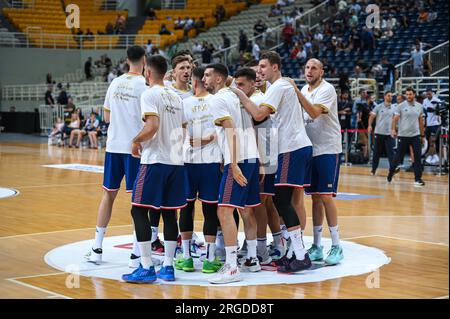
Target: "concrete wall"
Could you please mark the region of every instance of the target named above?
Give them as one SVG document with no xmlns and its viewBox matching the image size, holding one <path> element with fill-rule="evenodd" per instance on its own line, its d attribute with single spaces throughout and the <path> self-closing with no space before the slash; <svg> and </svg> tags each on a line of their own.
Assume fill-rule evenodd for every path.
<svg viewBox="0 0 450 319">
<path fill-rule="evenodd" d="M 116 50 L 75 50 L 53 49 L 23 48 L 0 48 L 0 85 L 15 84 L 24 84 L 45 83 L 45 77 L 48 72 L 52 73 L 53 77 L 63 76 L 64 74 L 73 72 L 78 69 L 82 69 L 86 60 L 90 56 L 95 60 L 105 53 L 112 59 L 114 63 L 119 59 L 126 56 L 126 49 Z"/>
</svg>

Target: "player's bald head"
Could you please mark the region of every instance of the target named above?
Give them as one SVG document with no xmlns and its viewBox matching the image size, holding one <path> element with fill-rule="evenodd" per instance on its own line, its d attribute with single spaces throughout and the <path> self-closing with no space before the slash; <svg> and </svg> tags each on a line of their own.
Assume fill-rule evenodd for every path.
<svg viewBox="0 0 450 319">
<path fill-rule="evenodd" d="M 319 69 L 323 70 L 323 63 L 319 60 L 315 58 L 312 58 L 307 61 L 307 64 L 311 64 L 316 65 Z"/>
</svg>

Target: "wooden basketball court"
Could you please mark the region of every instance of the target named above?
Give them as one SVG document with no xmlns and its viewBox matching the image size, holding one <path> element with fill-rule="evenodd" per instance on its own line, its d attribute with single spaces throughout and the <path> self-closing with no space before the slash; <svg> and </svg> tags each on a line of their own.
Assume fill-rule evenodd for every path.
<svg viewBox="0 0 450 319">
<path fill-rule="evenodd" d="M 386 170 L 380 170 L 377 177 L 369 176 L 369 168 L 353 167 L 341 167 L 339 192 L 383 196 L 379 198 L 359 200 L 337 201 L 340 216 L 339 220 L 341 239 L 381 249 L 392 260 L 376 273 L 353 276 L 313 283 L 289 285 L 284 284 L 234 287 L 211 287 L 168 285 L 132 285 L 112 280 L 81 276 L 79 288 L 67 288 L 66 281 L 69 275 L 47 265 L 43 258 L 46 253 L 56 247 L 77 241 L 93 239 L 97 210 L 101 195 L 102 174 L 41 167 L 47 164 L 78 163 L 103 166 L 104 151 L 98 150 L 63 149 L 43 144 L 30 144 L 15 142 L 0 142 L 0 187 L 16 189 L 21 193 L 17 196 L 0 199 L 0 298 L 221 298 L 286 298 L 290 299 L 313 298 L 449 298 L 449 224 L 448 205 L 449 197 L 448 176 L 423 175 L 427 187 L 414 189 L 412 173 L 396 176 L 392 185 L 386 184 Z M 121 189 L 114 207 L 113 216 L 106 236 L 127 235 L 132 232 L 130 209 L 130 195 Z M 195 226 L 197 231 L 201 231 L 202 223 L 201 214 L 197 214 Z M 371 280 L 368 276 L 377 276 L 377 286 L 366 285 Z M 308 218 L 307 235 L 312 235 L 312 218 Z M 311 202 L 307 198 L 307 212 L 311 216 Z M 324 235 L 329 236 L 326 229 Z"/>
</svg>

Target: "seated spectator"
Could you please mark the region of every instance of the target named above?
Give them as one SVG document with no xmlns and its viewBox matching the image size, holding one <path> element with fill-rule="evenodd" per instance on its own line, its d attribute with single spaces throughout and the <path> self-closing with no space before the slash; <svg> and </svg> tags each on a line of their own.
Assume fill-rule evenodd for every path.
<svg viewBox="0 0 450 319">
<path fill-rule="evenodd" d="M 117 71 L 114 69 L 112 69 L 109 73 L 107 78 L 107 82 L 110 83 L 116 78 L 117 78 Z"/>
<path fill-rule="evenodd" d="M 174 22 L 174 29 L 176 30 L 183 29 L 185 21 L 181 19 L 179 18 L 181 17 L 177 17 Z"/>
<path fill-rule="evenodd" d="M 45 94 L 45 104 L 53 106 L 55 103 L 53 96 L 52 97 L 53 85 L 49 83 L 48 88 Z"/>
<path fill-rule="evenodd" d="M 85 40 L 93 40 L 94 38 L 94 36 L 92 32 L 88 27 L 85 34 L 86 36 Z"/>
<path fill-rule="evenodd" d="M 272 5 L 268 14 L 268 17 L 275 17 L 283 14 L 283 12 L 281 8 L 281 6 L 277 5 Z"/>
<path fill-rule="evenodd" d="M 284 40 L 284 46 L 285 50 L 289 50 L 289 49 L 292 45 L 292 40 L 294 33 L 295 35 L 295 31 L 292 26 L 293 25 L 288 24 L 284 26 L 284 27 L 282 30 L 282 36 Z"/>
<path fill-rule="evenodd" d="M 111 35 L 114 34 L 114 25 L 113 27 L 112 23 L 108 22 L 108 23 L 105 28 L 105 32 L 107 35 Z"/>
<path fill-rule="evenodd" d="M 96 113 L 92 112 L 85 125 L 78 137 L 81 139 L 80 136 L 82 136 L 88 134 L 89 139 L 90 143 L 90 147 L 88 148 L 94 149 L 98 148 L 97 137 L 97 130 L 99 127 L 99 121 L 97 117 Z M 79 141 L 77 144 L 79 145 Z"/>
<path fill-rule="evenodd" d="M 201 32 L 205 32 L 206 30 L 206 23 L 204 19 L 204 17 L 200 17 L 199 20 L 196 21 L 194 26 L 195 30 L 196 28 L 197 34 Z"/>
<path fill-rule="evenodd" d="M 424 10 L 426 9 L 421 9 L 418 17 L 417 20 L 418 23 L 423 23 L 428 22 L 429 15 L 428 11 Z"/>
<path fill-rule="evenodd" d="M 215 19 L 216 17 L 216 22 L 219 23 L 225 18 L 225 13 L 226 15 L 225 8 L 222 6 L 224 5 L 218 5 L 214 14 Z"/>
<path fill-rule="evenodd" d="M 150 20 L 155 20 L 156 18 L 156 14 L 155 10 L 151 7 L 150 6 L 147 12 L 147 18 Z"/>
<path fill-rule="evenodd" d="M 288 24 L 293 25 L 295 20 L 289 15 L 287 14 L 289 13 L 285 13 L 283 17 L 282 16 L 282 20 L 283 24 Z"/>
<path fill-rule="evenodd" d="M 202 50 L 202 45 L 197 42 L 196 41 L 192 47 L 192 53 L 195 54 L 201 54 Z"/>
<path fill-rule="evenodd" d="M 53 126 L 53 129 L 49 136 L 50 138 L 54 137 L 58 137 L 60 138 L 60 142 L 59 144 L 61 147 L 61 143 L 65 143 L 63 141 L 63 132 L 65 123 L 64 122 L 60 117 L 57 117 L 57 119 Z"/>
<path fill-rule="evenodd" d="M 52 74 L 51 73 L 47 73 L 46 78 L 46 84 L 55 84 L 55 82 L 52 77 Z"/>
<path fill-rule="evenodd" d="M 402 17 L 400 19 L 400 26 L 404 29 L 408 29 L 410 24 L 408 17 L 406 15 L 402 15 Z"/>
<path fill-rule="evenodd" d="M 76 134 L 77 136 L 78 134 L 78 140 L 77 147 L 79 147 L 79 142 L 81 141 L 80 126 L 80 120 L 76 112 L 71 113 L 71 119 L 69 124 L 65 126 L 64 131 L 64 138 L 67 138 L 67 136 L 70 136 L 69 143 L 69 148 L 73 147 L 73 140 Z"/>
<path fill-rule="evenodd" d="M 390 14 L 388 19 L 387 22 L 387 27 L 389 27 L 393 30 L 397 27 L 398 23 L 395 17 L 391 14 Z"/>
<path fill-rule="evenodd" d="M 341 13 L 342 12 L 346 10 L 348 6 L 347 2 L 344 0 L 340 0 L 338 3 L 338 9 Z"/>
<path fill-rule="evenodd" d="M 153 44 L 151 39 L 150 38 L 147 42 L 145 49 L 146 53 L 149 55 L 150 55 L 153 48 Z"/>
<path fill-rule="evenodd" d="M 160 28 L 159 34 L 162 35 L 171 35 L 172 33 L 167 29 L 165 24 L 162 24 Z"/>
<path fill-rule="evenodd" d="M 382 38 L 384 38 L 388 39 L 394 36 L 394 34 L 391 28 L 390 27 L 386 27 L 388 28 L 383 32 L 383 34 Z"/>
</svg>

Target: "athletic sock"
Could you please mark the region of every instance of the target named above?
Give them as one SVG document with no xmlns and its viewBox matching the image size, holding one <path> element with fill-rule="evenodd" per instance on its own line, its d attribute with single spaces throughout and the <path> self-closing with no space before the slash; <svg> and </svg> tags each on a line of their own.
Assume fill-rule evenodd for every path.
<svg viewBox="0 0 450 319">
<path fill-rule="evenodd" d="M 206 243 L 207 245 L 207 250 L 206 259 L 211 262 L 214 261 L 215 257 L 215 253 L 216 245 L 215 243 Z"/>
<path fill-rule="evenodd" d="M 216 244 L 217 249 L 223 249 L 225 247 L 223 234 L 221 230 L 218 230 L 217 232 L 215 244 Z"/>
<path fill-rule="evenodd" d="M 289 233 L 285 224 L 281 224 L 280 227 L 281 228 L 281 232 L 285 240 L 288 240 L 290 238 Z"/>
<path fill-rule="evenodd" d="M 304 247 L 302 237 L 302 233 L 301 229 L 297 229 L 289 232 L 291 240 L 291 245 L 293 248 L 294 254 L 295 252 L 296 259 L 301 260 L 303 260 L 306 253 L 306 251 Z"/>
<path fill-rule="evenodd" d="M 267 238 L 263 237 L 265 238 L 257 238 L 257 255 L 262 256 L 267 250 Z"/>
<path fill-rule="evenodd" d="M 333 227 L 329 227 L 330 234 L 332 239 L 332 245 L 335 246 L 339 246 L 340 242 L 339 237 L 339 229 L 338 225 L 337 225 Z"/>
<path fill-rule="evenodd" d="M 255 239 L 253 240 L 246 240 L 247 244 L 247 258 L 256 258 L 256 254 L 257 240 Z"/>
<path fill-rule="evenodd" d="M 277 232 L 272 234 L 273 239 L 273 243 L 275 247 L 276 248 L 280 250 L 284 247 L 283 240 L 282 242 L 281 236 L 281 232 Z"/>
<path fill-rule="evenodd" d="M 158 236 L 158 227 L 151 226 L 152 235 L 151 236 L 151 241 L 152 243 L 157 240 Z"/>
<path fill-rule="evenodd" d="M 145 241 L 147 242 L 138 242 L 139 249 L 141 253 L 141 264 L 144 269 L 149 269 L 153 264 L 151 257 L 151 242 L 149 241 Z"/>
<path fill-rule="evenodd" d="M 136 233 L 134 230 L 133 235 L 133 241 L 132 254 L 138 257 L 141 256 L 139 246 L 137 240 Z"/>
<path fill-rule="evenodd" d="M 163 266 L 173 266 L 173 260 L 174 258 L 177 245 L 177 241 L 165 241 L 165 246 L 164 244 L 165 249 L 164 260 Z"/>
<path fill-rule="evenodd" d="M 102 248 L 102 245 L 104 237 L 106 231 L 106 227 L 98 227 L 97 225 L 96 230 L 94 242 L 92 247 L 95 251 L 95 249 Z"/>
<path fill-rule="evenodd" d="M 319 247 L 320 247 L 321 244 L 322 234 L 323 227 L 321 226 L 313 226 L 314 246 L 315 245 Z"/>
<path fill-rule="evenodd" d="M 227 246 L 226 248 L 225 246 L 226 254 L 226 263 L 230 265 L 232 268 L 236 268 L 237 266 L 237 246 Z"/>
<path fill-rule="evenodd" d="M 182 240 L 183 258 L 186 259 L 190 258 L 191 256 L 190 248 L 191 244 L 191 240 Z"/>
</svg>

